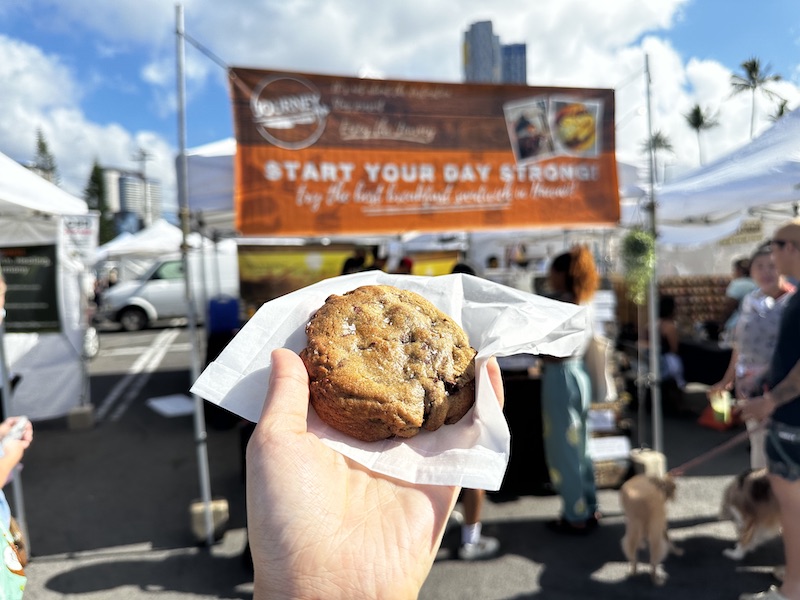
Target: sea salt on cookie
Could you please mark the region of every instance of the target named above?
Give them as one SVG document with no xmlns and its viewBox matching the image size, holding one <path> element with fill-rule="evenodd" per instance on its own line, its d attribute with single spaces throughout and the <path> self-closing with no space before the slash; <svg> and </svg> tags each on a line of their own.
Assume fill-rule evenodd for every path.
<svg viewBox="0 0 800 600">
<path fill-rule="evenodd" d="M 414 436 L 423 428 L 432 431 L 461 419 L 474 404 L 474 349 L 470 347 L 467 335 L 458 324 L 419 294 L 390 286 L 373 285 L 360 287 L 343 295 L 331 295 L 306 325 L 308 344 L 300 355 L 309 373 L 311 402 L 320 418 L 336 429 L 364 441 L 375 441 L 395 436 L 406 438 Z"/>
</svg>

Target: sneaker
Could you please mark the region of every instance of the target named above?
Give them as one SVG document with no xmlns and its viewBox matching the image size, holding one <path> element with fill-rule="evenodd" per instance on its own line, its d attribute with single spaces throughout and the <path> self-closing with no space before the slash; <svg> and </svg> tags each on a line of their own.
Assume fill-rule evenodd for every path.
<svg viewBox="0 0 800 600">
<path fill-rule="evenodd" d="M 498 539 L 490 537 L 481 536 L 477 543 L 470 543 L 462 544 L 458 550 L 458 555 L 461 560 L 470 561 L 487 559 L 492 558 L 498 554 L 500 546 Z"/>
<path fill-rule="evenodd" d="M 464 521 L 464 517 L 458 510 L 452 510 L 448 518 L 447 529 L 451 527 L 463 525 Z"/>
<path fill-rule="evenodd" d="M 743 594 L 739 596 L 739 600 L 789 600 L 783 595 L 782 595 L 777 587 L 773 585 L 767 591 L 751 594 Z"/>
</svg>

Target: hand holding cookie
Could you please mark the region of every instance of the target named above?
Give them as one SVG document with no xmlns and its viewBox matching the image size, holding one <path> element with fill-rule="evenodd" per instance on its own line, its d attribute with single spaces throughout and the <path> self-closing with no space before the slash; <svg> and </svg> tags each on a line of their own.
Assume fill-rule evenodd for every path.
<svg viewBox="0 0 800 600">
<path fill-rule="evenodd" d="M 416 597 L 430 569 L 459 489 L 455 487 L 404 483 L 370 471 L 323 444 L 317 436 L 307 431 L 309 384 L 306 368 L 297 355 L 287 349 L 274 350 L 269 390 L 263 411 L 247 450 L 247 499 L 249 536 L 255 569 L 255 597 L 283 598 L 312 596 L 325 598 L 366 597 Z M 497 396 L 502 403 L 503 393 L 499 367 L 493 359 L 488 364 L 488 374 Z"/>
</svg>

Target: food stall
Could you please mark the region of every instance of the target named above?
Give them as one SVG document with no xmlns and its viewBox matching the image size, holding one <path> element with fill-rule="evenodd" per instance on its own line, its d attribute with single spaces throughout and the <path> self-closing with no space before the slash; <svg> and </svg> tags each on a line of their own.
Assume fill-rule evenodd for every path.
<svg viewBox="0 0 800 600">
<path fill-rule="evenodd" d="M 612 228 L 619 222 L 619 198 L 615 153 L 614 90 L 376 80 L 236 68 L 230 70 L 236 141 L 234 168 L 234 229 L 242 235 L 238 238 L 243 299 L 252 291 L 260 301 L 334 274 L 352 248 L 378 236 L 385 246 L 425 233 L 436 235 L 502 231 L 559 232 L 566 228 L 595 229 Z M 539 429 L 527 416 L 513 414 L 518 407 L 537 412 L 536 373 L 509 367 L 504 374 L 508 387 L 506 405 L 513 436 L 519 442 L 540 440 Z M 262 241 L 281 237 L 303 240 L 301 245 L 288 250 Z M 452 265 L 455 254 L 438 263 Z M 418 266 L 425 264 L 421 255 L 416 256 Z"/>
</svg>

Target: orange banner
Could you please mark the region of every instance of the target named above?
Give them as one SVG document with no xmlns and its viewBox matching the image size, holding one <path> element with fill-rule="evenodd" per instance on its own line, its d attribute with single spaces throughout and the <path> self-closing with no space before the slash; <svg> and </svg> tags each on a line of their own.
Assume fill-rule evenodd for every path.
<svg viewBox="0 0 800 600">
<path fill-rule="evenodd" d="M 362 79 L 233 68 L 231 75 L 237 150 L 235 165 L 235 201 L 237 228 L 245 235 L 316 235 L 514 229 L 538 227 L 614 225 L 620 218 L 614 142 L 614 90 L 466 84 L 451 84 Z"/>
</svg>

